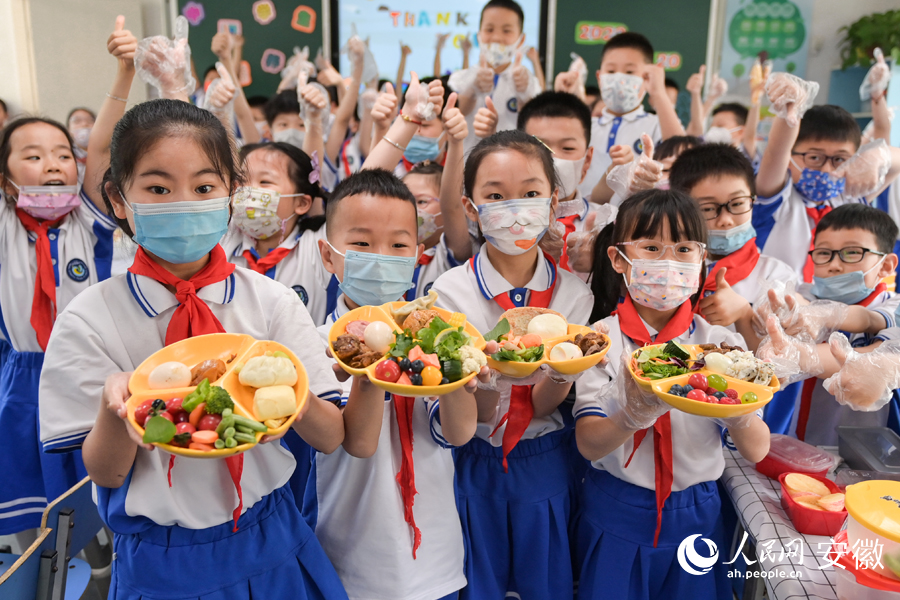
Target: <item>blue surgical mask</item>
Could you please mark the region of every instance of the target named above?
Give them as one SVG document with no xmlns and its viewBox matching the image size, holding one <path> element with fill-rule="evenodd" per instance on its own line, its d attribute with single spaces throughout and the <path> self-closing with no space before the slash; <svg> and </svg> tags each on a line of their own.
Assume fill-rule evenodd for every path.
<svg viewBox="0 0 900 600">
<path fill-rule="evenodd" d="M 168 262 L 175 264 L 184 264 L 197 261 L 210 252 L 219 242 L 228 230 L 230 197 L 219 198 L 197 201 L 187 201 L 145 204 L 130 204 L 122 194 L 123 201 L 134 214 L 135 233 L 133 240 L 147 251 Z"/>
<path fill-rule="evenodd" d="M 798 192 L 808 199 L 816 202 L 820 202 L 829 200 L 843 194 L 846 182 L 844 178 L 836 179 L 828 173 L 814 169 L 804 168 L 803 167 L 800 180 L 794 185 Z M 798 168 L 800 167 L 795 162 L 794 164 Z"/>
<path fill-rule="evenodd" d="M 440 153 L 439 141 L 442 137 L 435 138 L 431 138 L 416 134 L 407 145 L 404 156 L 408 162 L 415 164 L 427 161 L 435 161 Z"/>
<path fill-rule="evenodd" d="M 810 292 L 818 299 L 835 301 L 849 305 L 857 304 L 873 293 L 875 289 L 867 287 L 865 283 L 865 277 L 874 270 L 879 268 L 886 257 L 882 257 L 869 271 L 854 271 L 826 278 L 815 276 Z"/>
<path fill-rule="evenodd" d="M 748 220 L 746 223 L 726 230 L 708 230 L 708 248 L 711 253 L 722 256 L 726 256 L 740 249 L 750 240 L 756 236 L 756 232 L 752 225 L 752 222 Z"/>
<path fill-rule="evenodd" d="M 345 254 L 338 251 L 330 243 L 326 242 L 336 254 L 344 257 L 344 268 L 342 281 L 338 284 L 341 291 L 357 304 L 361 306 L 379 305 L 400 300 L 405 292 L 412 287 L 412 281 L 418 257 L 404 257 L 360 252 L 349 250 Z"/>
</svg>

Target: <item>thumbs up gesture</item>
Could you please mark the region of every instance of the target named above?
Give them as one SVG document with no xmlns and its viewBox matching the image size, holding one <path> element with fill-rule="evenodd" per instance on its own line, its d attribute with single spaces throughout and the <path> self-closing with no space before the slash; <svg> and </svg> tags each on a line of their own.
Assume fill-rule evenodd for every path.
<svg viewBox="0 0 900 600">
<path fill-rule="evenodd" d="M 803 115 L 812 104 L 819 90 L 819 84 L 815 82 L 809 82 L 788 73 L 774 73 L 767 80 L 765 90 L 771 104 L 771 108 L 777 117 L 784 119 L 790 128 L 797 127 Z"/>
<path fill-rule="evenodd" d="M 233 114 L 233 104 L 236 88 L 228 69 L 224 66 L 222 62 L 217 62 L 215 66 L 220 77 L 211 83 L 204 98 L 204 108 L 222 117 L 228 122 Z"/>
<path fill-rule="evenodd" d="M 134 58 L 138 43 L 136 37 L 128 30 L 124 29 L 125 21 L 125 16 L 119 15 L 116 20 L 114 30 L 108 38 L 107 47 L 109 53 L 120 61 L 120 65 L 125 68 L 134 69 Z"/>
<path fill-rule="evenodd" d="M 637 160 L 614 166 L 607 172 L 607 183 L 620 197 L 625 198 L 639 191 L 654 188 L 662 178 L 663 167 L 662 163 L 653 160 L 652 156 L 654 149 L 654 145 L 648 134 L 642 134 L 642 153 Z"/>
<path fill-rule="evenodd" d="M 457 92 L 452 92 L 449 97 L 443 112 L 444 127 L 447 132 L 450 141 L 462 142 L 468 136 L 468 129 L 465 117 L 456 106 L 457 98 Z"/>
<path fill-rule="evenodd" d="M 487 94 L 493 90 L 494 84 L 494 72 L 488 65 L 487 60 L 483 54 L 480 58 L 475 81 L 475 87 L 480 93 Z"/>
<path fill-rule="evenodd" d="M 376 129 L 386 131 L 396 115 L 398 101 L 392 84 L 389 82 L 385 84 L 383 91 L 379 95 L 371 111 L 371 115 Z"/>
<path fill-rule="evenodd" d="M 516 54 L 512 69 L 512 75 L 516 90 L 519 93 L 524 93 L 528 87 L 530 76 L 527 68 L 522 65 L 523 52 L 520 49 Z"/>
<path fill-rule="evenodd" d="M 175 19 L 175 37 L 171 40 L 163 36 L 153 36 L 142 40 L 138 43 L 134 58 L 135 69 L 141 79 L 157 88 L 163 97 L 171 98 L 191 93 L 195 88 L 195 82 L 191 73 L 190 56 L 190 47 L 188 43 L 188 23 L 186 17 L 180 16 Z"/>
<path fill-rule="evenodd" d="M 491 98 L 486 96 L 484 107 L 478 109 L 473 122 L 473 129 L 477 137 L 482 138 L 488 137 L 496 132 L 498 118 L 498 114 Z"/>
<path fill-rule="evenodd" d="M 876 61 L 874 65 L 869 70 L 860 89 L 860 100 L 865 101 L 870 99 L 876 100 L 882 97 L 886 92 L 891 75 L 890 69 L 886 63 L 881 48 L 875 48 L 873 54 Z"/>
<path fill-rule="evenodd" d="M 750 318 L 752 314 L 752 308 L 749 302 L 734 291 L 726 280 L 727 267 L 720 268 L 715 276 L 716 288 L 713 293 L 701 299 L 699 305 L 702 316 L 711 324 L 727 327 L 733 324 L 743 317 Z"/>
<path fill-rule="evenodd" d="M 824 381 L 824 388 L 834 396 L 838 403 L 859 411 L 867 412 L 880 410 L 891 398 L 893 390 L 900 387 L 900 341 L 895 340 L 883 343 L 872 351 L 865 352 L 873 347 L 866 348 L 859 352 L 853 349 L 845 336 L 838 332 L 834 332 L 829 339 L 829 345 L 832 356 L 840 367 L 839 371 Z"/>
</svg>

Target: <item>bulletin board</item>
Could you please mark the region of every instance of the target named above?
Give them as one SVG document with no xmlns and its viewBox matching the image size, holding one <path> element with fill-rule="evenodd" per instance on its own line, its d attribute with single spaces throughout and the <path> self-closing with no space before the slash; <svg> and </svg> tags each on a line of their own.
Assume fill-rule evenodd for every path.
<svg viewBox="0 0 900 600">
<path fill-rule="evenodd" d="M 232 31 L 240 29 L 245 39 L 242 58 L 249 67 L 250 84 L 244 90 L 247 96 L 261 95 L 268 96 L 274 94 L 281 79 L 278 73 L 286 60 L 293 54 L 293 47 L 309 46 L 311 59 L 322 45 L 322 27 L 326 25 L 322 17 L 322 0 L 183 0 L 178 0 L 178 12 L 187 18 L 190 24 L 189 41 L 197 75 L 201 80 L 207 68 L 215 64 L 216 58 L 210 48 L 212 38 L 221 27 L 228 27 Z"/>
<path fill-rule="evenodd" d="M 568 70 L 572 51 L 578 54 L 588 63 L 588 85 L 598 85 L 595 74 L 599 68 L 601 52 L 606 41 L 613 35 L 622 31 L 633 31 L 645 35 L 651 42 L 657 54 L 657 62 L 666 68 L 667 75 L 679 83 L 683 89 L 689 77 L 705 62 L 711 2 L 710 0 L 679 0 L 675 1 L 641 0 L 616 1 L 612 0 L 595 0 L 588 2 L 560 0 L 557 5 L 555 56 L 554 73 Z"/>
</svg>

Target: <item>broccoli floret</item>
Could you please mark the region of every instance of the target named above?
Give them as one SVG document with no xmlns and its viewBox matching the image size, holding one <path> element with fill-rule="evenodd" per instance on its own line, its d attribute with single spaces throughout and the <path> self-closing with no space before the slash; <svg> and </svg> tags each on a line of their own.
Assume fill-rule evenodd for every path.
<svg viewBox="0 0 900 600">
<path fill-rule="evenodd" d="M 205 409 L 208 414 L 220 414 L 226 409 L 234 409 L 234 404 L 229 393 L 224 388 L 218 387 L 211 387 L 206 400 L 206 405 Z"/>
</svg>

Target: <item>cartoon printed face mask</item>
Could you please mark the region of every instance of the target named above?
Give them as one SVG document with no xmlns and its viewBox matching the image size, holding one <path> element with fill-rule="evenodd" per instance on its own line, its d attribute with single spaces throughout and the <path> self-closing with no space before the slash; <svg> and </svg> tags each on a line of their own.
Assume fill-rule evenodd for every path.
<svg viewBox="0 0 900 600">
<path fill-rule="evenodd" d="M 843 194 L 846 182 L 844 178 L 836 179 L 829 173 L 813 169 L 803 168 L 800 179 L 795 185 L 798 192 L 808 199 L 813 201 L 820 202 L 829 200 Z M 792 158 L 791 161 L 795 167 L 800 168 Z"/>
<path fill-rule="evenodd" d="M 278 191 L 254 187 L 242 187 L 236 193 L 233 199 L 234 212 L 232 218 L 235 226 L 251 237 L 258 240 L 264 240 L 279 234 L 284 236 L 287 219 L 278 218 L 277 212 L 281 198 L 298 196 L 302 194 L 281 195 Z"/>
<path fill-rule="evenodd" d="M 528 251 L 538 243 L 549 227 L 551 198 L 522 198 L 476 205 L 470 199 L 469 201 L 478 212 L 482 232 L 486 240 L 503 253 L 509 255 L 519 255 Z"/>
<path fill-rule="evenodd" d="M 615 113 L 625 114 L 638 108 L 643 98 L 641 89 L 643 82 L 643 77 L 621 73 L 607 73 L 600 76 L 601 97 L 608 109 Z"/>
<path fill-rule="evenodd" d="M 621 256 L 631 265 L 631 282 L 626 284 L 632 300 L 639 304 L 658 311 L 667 311 L 678 307 L 690 298 L 699 288 L 701 263 L 688 263 L 677 261 L 640 259 L 630 260 L 620 251 Z"/>
</svg>

